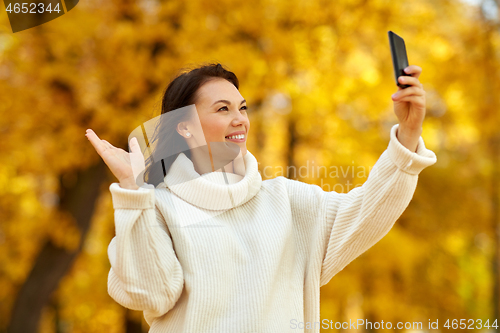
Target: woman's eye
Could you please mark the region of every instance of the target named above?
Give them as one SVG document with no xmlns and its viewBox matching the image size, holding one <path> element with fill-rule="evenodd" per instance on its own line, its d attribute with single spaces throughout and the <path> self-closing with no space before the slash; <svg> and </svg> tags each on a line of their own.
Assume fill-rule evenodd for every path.
<svg viewBox="0 0 500 333">
<path fill-rule="evenodd" d="M 218 109 L 218 111 L 224 110 L 222 111 L 228 111 L 228 110 L 227 106 L 225 106 Z M 243 106 L 242 108 L 241 106 L 241 110 L 247 111 L 247 106 Z"/>
</svg>

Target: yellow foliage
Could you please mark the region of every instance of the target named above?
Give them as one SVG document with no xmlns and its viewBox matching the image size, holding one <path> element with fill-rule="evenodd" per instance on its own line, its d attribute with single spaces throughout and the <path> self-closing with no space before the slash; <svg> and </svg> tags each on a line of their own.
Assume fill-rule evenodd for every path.
<svg viewBox="0 0 500 333">
<path fill-rule="evenodd" d="M 491 221 L 493 173 L 499 166 L 494 160 L 491 143 L 499 131 L 500 33 L 476 14 L 476 8 L 462 2 L 420 0 L 408 2 L 372 1 L 303 1 L 261 0 L 253 2 L 235 0 L 189 1 L 102 2 L 83 1 L 73 10 L 55 21 L 12 35 L 4 17 L 0 26 L 0 152 L 0 286 L 0 317 L 6 318 L 16 297 L 15 291 L 28 275 L 42 243 L 48 239 L 71 252 L 75 250 L 81 236 L 73 218 L 59 208 L 59 178 L 68 172 L 86 168 L 100 159 L 83 135 L 86 128 L 92 128 L 103 138 L 125 150 L 129 131 L 158 114 L 161 93 L 178 69 L 209 61 L 220 61 L 239 76 L 242 95 L 255 107 L 249 115 L 252 123 L 248 147 L 257 156 L 260 168 L 286 169 L 290 160 L 296 168 L 315 161 L 315 165 L 371 168 L 388 144 L 390 127 L 396 123 L 390 95 L 396 91 L 386 32 L 391 29 L 405 38 L 410 62 L 424 68 L 420 81 L 433 90 L 432 112 L 427 113 L 422 136 L 427 147 L 437 153 L 438 164 L 419 175 L 419 182 L 413 200 L 392 231 L 380 243 L 349 265 L 322 289 L 322 316 L 336 320 L 359 316 L 407 321 L 416 318 L 472 318 L 492 311 L 491 292 L 494 279 L 491 264 L 494 243 L 489 247 L 475 240 L 477 234 L 495 235 Z M 113 211 L 107 186 L 113 180 L 107 178 L 93 216 L 93 224 L 79 256 L 57 291 L 58 315 L 68 323 L 70 332 L 124 332 L 124 309 L 110 298 L 105 287 L 109 265 L 106 250 L 114 232 Z M 309 174 L 304 181 L 345 189 L 345 180 L 360 185 L 367 176 L 357 172 L 353 177 L 322 179 Z M 51 333 L 57 313 L 50 307 L 44 313 L 40 331 Z M 0 319 L 0 330 L 8 324 Z M 293 128 L 295 145 L 290 146 Z"/>
</svg>

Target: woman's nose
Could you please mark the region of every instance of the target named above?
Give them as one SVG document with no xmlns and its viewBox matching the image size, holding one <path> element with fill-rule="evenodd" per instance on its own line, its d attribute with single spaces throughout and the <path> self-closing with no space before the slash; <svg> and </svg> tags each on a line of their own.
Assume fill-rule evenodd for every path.
<svg viewBox="0 0 500 333">
<path fill-rule="evenodd" d="M 236 114 L 233 119 L 233 124 L 245 123 L 244 122 L 246 121 L 246 118 L 241 112 L 237 111 Z"/>
</svg>

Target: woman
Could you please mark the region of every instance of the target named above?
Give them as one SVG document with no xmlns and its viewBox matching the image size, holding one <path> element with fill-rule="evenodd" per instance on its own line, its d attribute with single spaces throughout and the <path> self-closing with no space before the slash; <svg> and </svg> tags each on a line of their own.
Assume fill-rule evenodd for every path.
<svg viewBox="0 0 500 333">
<path fill-rule="evenodd" d="M 383 237 L 406 208 L 412 198 L 420 171 L 436 162 L 436 155 L 426 148 L 420 135 L 425 114 L 425 93 L 418 79 L 422 69 L 411 65 L 404 71 L 412 76 L 399 76 L 399 82 L 412 86 L 397 91 L 392 97 L 399 122 L 391 128 L 389 146 L 374 166 L 366 182 L 347 193 L 325 192 L 320 187 L 281 177 L 262 181 L 256 159 L 246 148 L 246 140 L 250 125 L 246 111 L 245 101 L 239 92 L 239 84 L 235 75 L 218 64 L 201 67 L 181 75 L 171 82 L 163 97 L 162 115 L 192 105 L 190 116 L 173 116 L 167 122 L 160 121 L 157 147 L 165 158 L 150 158 L 145 175 L 147 184 L 155 184 L 155 188 L 136 185 L 142 154 L 137 139 L 131 139 L 131 154 L 114 147 L 88 129 L 86 136 L 120 182 L 110 186 L 115 214 L 116 235 L 107 249 L 111 267 L 108 278 L 108 293 L 120 304 L 127 308 L 143 311 L 152 332 L 320 332 L 320 288 L 349 263 Z M 227 137 L 235 133 L 243 133 L 243 139 L 230 141 Z M 234 159 L 227 164 L 229 155 Z M 170 126 L 176 130 L 165 131 Z"/>
</svg>

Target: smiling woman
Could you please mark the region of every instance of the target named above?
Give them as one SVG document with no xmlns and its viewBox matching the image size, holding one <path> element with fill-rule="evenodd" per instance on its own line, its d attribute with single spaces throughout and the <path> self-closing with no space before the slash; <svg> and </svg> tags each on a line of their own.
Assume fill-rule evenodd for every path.
<svg viewBox="0 0 500 333">
<path fill-rule="evenodd" d="M 417 79 L 422 69 L 411 65 L 405 70 L 415 76 L 403 78 L 410 87 L 393 95 L 395 112 L 400 122 L 391 129 L 389 145 L 372 169 L 366 182 L 346 193 L 323 191 L 319 186 L 279 177 L 263 181 L 255 158 L 245 147 L 250 124 L 246 111 L 246 102 L 238 90 L 238 81 L 235 75 L 218 64 L 201 67 L 179 76 L 170 83 L 163 98 L 162 113 L 155 137 L 160 155 L 151 155 L 146 166 L 145 180 L 149 186 L 136 186 L 137 169 L 144 168 L 144 158 L 136 138 L 130 141 L 131 153 L 114 147 L 90 130 L 86 135 L 120 182 L 110 185 L 115 217 L 116 236 L 109 243 L 108 254 L 111 265 L 108 277 L 108 294 L 124 307 L 143 311 L 151 332 L 202 333 L 207 332 L 245 332 L 274 333 L 298 331 L 319 332 L 319 326 L 298 328 L 296 323 L 320 323 L 319 289 L 348 264 L 382 238 L 391 228 L 411 200 L 421 171 L 436 162 L 436 155 L 426 148 L 420 134 L 425 102 L 422 86 Z M 157 163 L 152 156 L 167 156 Z"/>
<path fill-rule="evenodd" d="M 246 102 L 241 95 L 236 86 L 227 80 L 215 77 L 211 79 L 203 84 L 197 91 L 195 101 L 197 112 L 194 116 L 199 118 L 194 123 L 189 121 L 179 123 L 177 126 L 177 132 L 185 138 L 190 149 L 193 153 L 192 159 L 196 171 L 201 174 L 218 170 L 211 170 L 204 162 L 203 156 L 200 156 L 203 151 L 195 148 L 207 145 L 207 147 L 212 159 L 217 158 L 212 155 L 211 149 L 216 142 L 222 142 L 229 141 L 237 144 L 242 156 L 246 155 L 246 140 L 250 127 L 250 123 L 246 111 L 247 109 Z M 223 167 L 224 171 L 234 173 L 233 163 Z M 201 128 L 195 125 L 201 123 Z M 218 99 L 223 96 L 227 99 Z"/>
<path fill-rule="evenodd" d="M 156 186 L 163 181 L 171 166 L 181 152 L 193 163 L 195 170 L 199 175 L 215 171 L 235 172 L 234 163 L 238 163 L 241 170 L 242 158 L 246 152 L 246 140 L 250 127 L 250 123 L 246 113 L 247 108 L 246 102 L 239 92 L 239 82 L 235 74 L 225 69 L 219 63 L 200 67 L 178 76 L 170 83 L 165 92 L 162 101 L 161 118 L 155 130 L 151 144 L 155 144 L 155 150 L 146 161 L 146 167 L 144 177 L 145 182 Z M 238 147 L 230 147 L 229 154 L 224 160 L 232 162 L 219 167 L 224 155 L 220 151 L 221 145 L 216 143 L 227 141 L 238 143 Z M 195 106 L 195 112 L 187 112 L 181 109 L 190 106 Z M 244 134 L 243 138 L 234 139 L 225 137 L 237 134 Z M 219 152 L 215 158 L 220 159 L 214 164 L 214 155 L 212 151 L 218 148 Z M 235 158 L 233 151 L 241 152 L 240 158 Z M 152 158 L 159 155 L 166 157 L 156 161 Z"/>
</svg>

